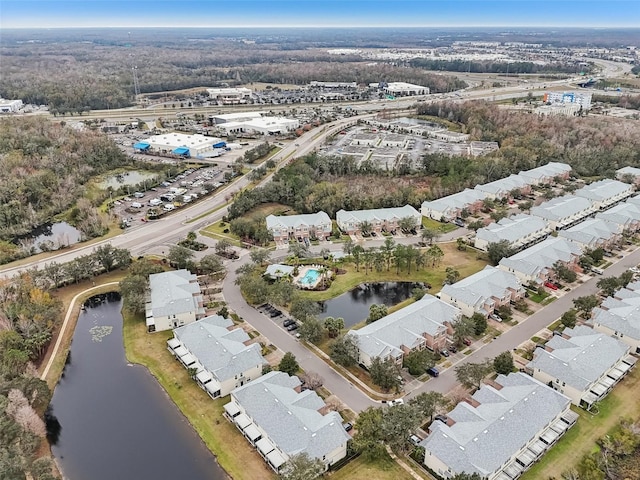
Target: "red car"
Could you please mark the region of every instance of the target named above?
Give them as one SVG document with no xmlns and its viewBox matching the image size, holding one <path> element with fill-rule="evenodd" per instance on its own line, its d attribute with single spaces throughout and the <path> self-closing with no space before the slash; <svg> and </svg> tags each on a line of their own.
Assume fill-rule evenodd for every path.
<svg viewBox="0 0 640 480">
<path fill-rule="evenodd" d="M 548 281 L 544 283 L 544 287 L 545 286 L 553 290 L 557 290 L 559 288 L 553 283 Z"/>
<path fill-rule="evenodd" d="M 472 342 L 468 339 L 466 337 L 463 341 L 463 342 L 466 346 L 470 346 Z"/>
</svg>

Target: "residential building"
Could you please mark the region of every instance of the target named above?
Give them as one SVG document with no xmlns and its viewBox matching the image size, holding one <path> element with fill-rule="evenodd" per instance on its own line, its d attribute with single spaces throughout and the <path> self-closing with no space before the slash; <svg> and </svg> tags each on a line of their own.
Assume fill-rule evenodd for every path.
<svg viewBox="0 0 640 480">
<path fill-rule="evenodd" d="M 508 177 L 501 179 L 482 185 L 477 185 L 474 189 L 486 193 L 488 198 L 495 199 L 509 198 L 514 190 L 525 195 L 531 193 L 531 186 L 526 179 L 518 175 L 511 175 Z"/>
<path fill-rule="evenodd" d="M 426 201 L 422 203 L 421 210 L 422 215 L 429 218 L 440 221 L 443 219 L 450 221 L 460 216 L 463 210 L 467 210 L 471 215 L 477 212 L 483 207 L 483 200 L 487 198 L 487 194 L 478 190 L 466 189 L 464 191 L 431 201 Z"/>
<path fill-rule="evenodd" d="M 606 179 L 594 182 L 575 191 L 574 195 L 585 198 L 591 201 L 598 210 L 604 210 L 633 195 L 634 191 L 634 186 L 617 180 Z"/>
<path fill-rule="evenodd" d="M 273 371 L 232 391 L 230 402 L 224 406 L 225 416 L 232 421 L 276 473 L 294 455 L 305 453 L 312 459 L 320 459 L 327 468 L 346 456 L 347 444 L 351 437 L 342 426 L 342 419 L 336 411 L 330 411 L 322 399 L 312 390 L 303 390 L 300 380 L 283 372 Z"/>
<path fill-rule="evenodd" d="M 359 350 L 358 362 L 368 368 L 374 358 L 378 357 L 382 360 L 392 359 L 396 363 L 401 365 L 404 356 L 411 352 L 427 348 L 433 351 L 441 351 L 447 347 L 447 337 L 448 329 L 460 319 L 461 313 L 459 309 L 446 303 L 435 297 L 427 294 L 420 300 L 390 314 L 360 329 L 348 331 L 348 335 L 353 337 Z"/>
<path fill-rule="evenodd" d="M 548 164 L 525 171 L 521 171 L 518 175 L 524 178 L 529 184 L 534 185 L 553 183 L 556 178 L 568 179 L 572 168 L 567 164 L 556 162 L 550 162 Z"/>
<path fill-rule="evenodd" d="M 186 325 L 204 317 L 205 312 L 200 288 L 196 275 L 192 274 L 187 270 L 170 271 L 149 275 L 149 290 L 146 305 L 146 324 L 149 332 L 164 331 Z"/>
<path fill-rule="evenodd" d="M 592 93 L 562 92 L 549 91 L 551 92 L 545 92 L 543 96 L 543 102 L 548 103 L 552 105 L 557 104 L 572 104 L 577 105 L 584 111 L 590 110 Z"/>
<path fill-rule="evenodd" d="M 285 216 L 280 216 L 270 215 L 266 217 L 266 226 L 276 242 L 285 242 L 289 240 L 300 240 L 313 238 L 326 239 L 331 235 L 332 229 L 332 222 L 327 213 L 320 211 L 319 213 Z"/>
<path fill-rule="evenodd" d="M 149 150 L 161 153 L 172 153 L 189 157 L 196 157 L 201 156 L 206 157 L 216 154 L 215 150 L 223 148 L 226 144 L 221 139 L 198 134 L 191 135 L 173 132 L 149 137 L 144 141 L 137 144 L 139 150 Z"/>
<path fill-rule="evenodd" d="M 262 356 L 260 344 L 252 341 L 251 337 L 241 328 L 236 328 L 233 321 L 218 315 L 213 315 L 181 327 L 174 329 L 172 338 L 167 341 L 169 351 L 187 368 L 192 368 L 196 371 L 194 378 L 198 384 L 202 388 L 213 398 L 223 397 L 230 394 L 232 390 L 260 377 L 263 368 L 267 363 Z"/>
<path fill-rule="evenodd" d="M 557 261 L 577 273 L 582 271 L 578 262 L 583 252 L 581 246 L 566 239 L 562 238 L 551 237 L 507 258 L 503 258 L 499 263 L 498 268 L 513 274 L 524 284 L 542 284 L 554 277 L 553 268 Z"/>
<path fill-rule="evenodd" d="M 466 401 L 462 401 L 448 414 L 446 423 L 436 421 L 431 424 L 430 433 L 420 444 L 425 450 L 424 464 L 441 478 L 449 478 L 461 473 L 476 474 L 486 480 L 509 480 L 516 479 L 537 460 L 576 422 L 578 415 L 570 410 L 570 399 L 540 382 L 522 373 L 512 373 L 506 376 L 500 374 L 496 380 L 485 384 Z"/>
<path fill-rule="evenodd" d="M 558 237 L 565 238 L 579 245 L 584 249 L 594 249 L 599 248 L 610 249 L 622 239 L 622 229 L 617 225 L 602 219 L 595 218 L 586 220 L 558 233 Z"/>
<path fill-rule="evenodd" d="M 15 100 L 9 100 L 0 98 L 0 113 L 17 113 L 23 106 L 23 101 L 19 99 Z"/>
<path fill-rule="evenodd" d="M 224 105 L 241 104 L 250 102 L 253 94 L 251 89 L 243 87 L 238 87 L 236 88 L 208 88 L 207 91 L 210 97 L 211 98 Z"/>
<path fill-rule="evenodd" d="M 613 387 L 635 365 L 635 359 L 629 354 L 630 346 L 617 339 L 597 331 L 587 326 L 581 325 L 574 328 L 565 328 L 560 335 L 555 335 L 542 347 L 537 348 L 534 352 L 532 361 L 527 364 L 526 371 L 542 383 L 550 385 L 556 390 L 570 398 L 573 404 L 588 409 L 596 402 L 604 398 Z"/>
<path fill-rule="evenodd" d="M 346 234 L 360 234 L 361 226 L 362 222 L 368 222 L 371 226 L 372 232 L 378 233 L 387 232 L 395 232 L 399 227 L 400 220 L 407 218 L 411 218 L 416 229 L 421 228 L 422 216 L 415 208 L 410 205 L 406 205 L 402 207 L 347 211 L 342 209 L 336 212 L 336 222 L 339 228 Z"/>
<path fill-rule="evenodd" d="M 409 96 L 422 95 L 426 95 L 430 93 L 429 87 L 422 86 L 408 83 L 404 82 L 391 82 L 384 86 L 383 90 L 387 95 L 391 95 L 396 97 Z"/>
<path fill-rule="evenodd" d="M 614 296 L 606 299 L 600 306 L 593 309 L 589 322 L 593 327 L 597 331 L 616 338 L 630 346 L 632 352 L 637 354 L 640 353 L 640 282 L 632 282 L 625 288 L 617 291 Z"/>
<path fill-rule="evenodd" d="M 537 207 L 533 207 L 530 211 L 531 215 L 537 216 L 549 222 L 554 230 L 560 230 L 571 226 L 598 212 L 598 207 L 591 201 L 583 197 L 572 195 L 566 195 L 566 196 L 555 198 L 543 203 Z"/>
<path fill-rule="evenodd" d="M 631 179 L 632 183 L 636 185 L 640 185 L 640 168 L 628 166 L 621 168 L 616 171 L 616 179 L 624 182 L 627 178 Z"/>
<path fill-rule="evenodd" d="M 490 315 L 498 308 L 516 301 L 524 297 L 525 291 L 517 277 L 513 274 L 491 266 L 487 266 L 483 270 L 453 284 L 444 286 L 439 294 L 439 298 L 446 302 L 459 308 L 463 315 L 470 317 L 476 312 L 486 316 Z"/>
<path fill-rule="evenodd" d="M 552 231 L 550 224 L 542 218 L 524 214 L 516 214 L 508 218 L 504 218 L 483 228 L 477 230 L 474 243 L 475 247 L 481 250 L 486 251 L 490 243 L 496 243 L 502 241 L 507 241 L 512 249 L 516 250 L 520 250 L 536 243 L 546 238 Z"/>
<path fill-rule="evenodd" d="M 621 231 L 637 232 L 640 228 L 640 203 L 635 203 L 631 201 L 635 199 L 628 199 L 626 202 L 618 204 L 607 210 L 596 214 L 596 219 L 601 219 L 617 225 Z"/>
</svg>

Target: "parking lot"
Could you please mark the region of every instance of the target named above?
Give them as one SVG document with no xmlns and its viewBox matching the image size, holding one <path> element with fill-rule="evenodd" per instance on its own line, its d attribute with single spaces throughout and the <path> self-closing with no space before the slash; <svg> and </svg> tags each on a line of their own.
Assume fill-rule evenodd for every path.
<svg viewBox="0 0 640 480">
<path fill-rule="evenodd" d="M 281 310 L 267 303 L 265 303 L 255 308 L 264 315 L 269 317 L 278 324 L 284 329 L 295 335 L 297 339 L 301 335 L 297 333 L 298 325 L 297 321 L 292 318 L 288 316 Z"/>
</svg>

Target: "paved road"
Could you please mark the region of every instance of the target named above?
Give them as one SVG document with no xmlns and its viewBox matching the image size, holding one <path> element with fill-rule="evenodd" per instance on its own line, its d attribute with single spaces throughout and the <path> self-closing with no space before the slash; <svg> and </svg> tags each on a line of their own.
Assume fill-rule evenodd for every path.
<svg viewBox="0 0 640 480">
<path fill-rule="evenodd" d="M 511 328 L 491 342 L 459 361 L 457 365 L 471 362 L 476 363 L 481 362 L 488 358 L 492 358 L 505 351 L 511 351 L 519 345 L 556 320 L 566 311 L 573 307 L 572 300 L 578 297 L 598 293 L 596 283 L 601 277 L 597 276 L 580 285 L 532 315 L 518 325 Z M 458 385 L 455 375 L 454 368 L 449 368 L 437 377 L 431 379 L 420 387 L 406 396 L 410 398 L 425 391 L 435 391 L 446 394 Z M 630 267 L 637 265 L 640 261 L 640 248 L 630 253 L 623 258 L 605 270 L 605 276 L 618 276 Z"/>
</svg>

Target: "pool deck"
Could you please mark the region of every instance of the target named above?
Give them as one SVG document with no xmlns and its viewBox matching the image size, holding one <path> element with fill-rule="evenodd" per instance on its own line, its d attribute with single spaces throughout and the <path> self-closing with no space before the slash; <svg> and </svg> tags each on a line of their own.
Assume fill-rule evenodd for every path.
<svg viewBox="0 0 640 480">
<path fill-rule="evenodd" d="M 299 268 L 299 274 L 293 279 L 293 283 L 299 288 L 304 289 L 315 289 L 322 279 L 322 275 L 319 270 L 326 268 L 320 265 L 307 265 Z M 316 281 L 312 283 L 303 283 L 302 281 L 310 271 L 317 271 L 317 276 Z M 332 273 L 328 270 L 324 275 L 329 275 Z"/>
</svg>

